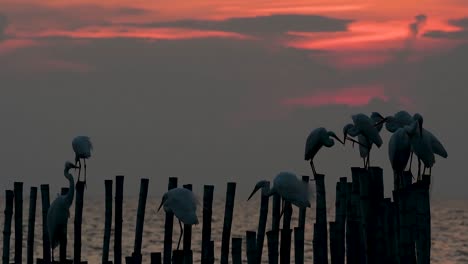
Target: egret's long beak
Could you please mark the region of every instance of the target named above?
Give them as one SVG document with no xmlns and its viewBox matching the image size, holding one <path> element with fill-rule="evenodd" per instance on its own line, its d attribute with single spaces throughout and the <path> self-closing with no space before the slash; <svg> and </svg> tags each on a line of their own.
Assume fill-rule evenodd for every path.
<svg viewBox="0 0 468 264">
<path fill-rule="evenodd" d="M 253 191 L 248 198 L 247 201 L 249 201 L 254 194 L 261 188 L 257 186 L 256 185 Z"/>
<path fill-rule="evenodd" d="M 167 199 L 165 196 L 162 200 L 158 209 L 158 213 L 159 212 L 161 208 Z"/>
<path fill-rule="evenodd" d="M 342 142 L 342 143 L 344 146 L 347 138 L 347 133 L 344 133 L 343 141 L 339 141 Z"/>
<path fill-rule="evenodd" d="M 386 122 L 388 118 L 383 118 L 382 120 L 374 124 L 374 127 L 378 127 L 380 125 Z"/>
<path fill-rule="evenodd" d="M 337 135 L 332 135 L 332 137 L 339 141 L 342 145 L 344 145 L 344 141 L 343 141 L 336 136 Z"/>
</svg>

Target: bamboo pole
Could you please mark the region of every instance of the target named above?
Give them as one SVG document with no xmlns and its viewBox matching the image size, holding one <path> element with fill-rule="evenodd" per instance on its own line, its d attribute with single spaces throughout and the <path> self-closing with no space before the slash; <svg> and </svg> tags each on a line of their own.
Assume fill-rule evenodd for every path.
<svg viewBox="0 0 468 264">
<path fill-rule="evenodd" d="M 233 237 L 232 240 L 232 247 L 231 251 L 232 257 L 232 263 L 235 264 L 242 264 L 242 238 L 237 238 Z M 257 263 L 259 263 L 258 261 Z"/>
<path fill-rule="evenodd" d="M 264 239 L 266 230 L 267 219 L 269 206 L 269 196 L 267 196 L 262 190 L 260 208 L 259 221 L 257 233 L 257 239 L 256 243 L 257 249 L 257 263 L 261 263 L 262 256 L 263 250 Z"/>
<path fill-rule="evenodd" d="M 42 184 L 41 186 L 41 190 L 42 212 L 42 222 L 43 226 L 42 228 L 43 250 L 43 256 L 42 261 L 44 261 L 44 263 L 50 263 L 51 259 L 50 241 L 49 239 L 47 223 L 47 213 L 50 205 L 49 190 L 49 185 L 47 184 Z"/>
<path fill-rule="evenodd" d="M 173 224 L 174 216 L 172 212 L 166 212 L 165 217 L 165 223 L 164 244 L 164 248 L 163 263 L 166 264 L 170 264 L 171 262 L 172 246 Z M 177 187 L 177 178 L 175 177 L 171 177 L 169 178 L 168 187 L 168 191 Z"/>
<path fill-rule="evenodd" d="M 114 236 L 114 264 L 122 264 L 122 234 L 123 212 L 123 194 L 124 180 L 124 176 L 118 175 L 120 176 L 116 176 L 116 185 L 115 204 L 114 227 L 115 225 Z"/>
<path fill-rule="evenodd" d="M 214 251 L 214 241 L 210 240 L 212 241 L 209 241 L 208 248 L 208 259 L 207 263 L 210 264 L 214 264 L 215 260 Z"/>
<path fill-rule="evenodd" d="M 172 259 L 172 263 L 175 264 L 183 264 L 184 262 L 184 251 L 182 250 L 174 250 L 173 252 Z"/>
<path fill-rule="evenodd" d="M 246 231 L 246 238 L 247 258 L 247 263 L 250 264 L 255 264 L 257 263 L 256 252 L 256 232 L 254 231 Z"/>
<path fill-rule="evenodd" d="M 385 249 L 383 246 L 383 236 L 382 211 L 381 206 L 383 202 L 384 198 L 383 173 L 382 168 L 378 167 L 370 167 L 368 170 L 369 183 L 368 198 L 369 198 L 368 205 L 368 220 L 367 224 L 368 230 L 367 234 L 368 238 L 368 243 L 369 263 L 381 263 L 385 261 L 385 258 L 383 258 Z"/>
<path fill-rule="evenodd" d="M 291 203 L 285 200 L 283 200 L 284 205 L 283 222 L 283 227 L 281 231 L 280 250 L 280 263 L 282 264 L 286 264 L 290 263 L 291 245 L 291 237 L 292 231 L 290 228 L 291 221 L 292 215 L 292 207 Z"/>
<path fill-rule="evenodd" d="M 295 264 L 303 264 L 304 262 L 304 227 L 296 227 L 295 229 L 294 227 L 294 231 L 295 259 Z"/>
<path fill-rule="evenodd" d="M 279 239 L 278 234 L 279 234 L 277 230 L 273 230 L 266 232 L 266 233 L 268 245 L 268 252 L 269 264 L 278 264 L 278 245 Z"/>
<path fill-rule="evenodd" d="M 335 243 L 336 249 L 336 263 L 344 264 L 345 256 L 345 225 L 346 221 L 347 199 L 347 177 L 341 177 L 339 182 L 337 182 L 336 189 L 335 212 L 336 233 L 335 234 L 336 239 Z"/>
<path fill-rule="evenodd" d="M 203 210 L 203 216 L 202 237 L 202 241 L 201 260 L 203 264 L 209 263 L 209 255 L 211 236 L 211 231 L 212 209 L 214 186 L 210 185 L 204 185 Z"/>
<path fill-rule="evenodd" d="M 184 263 L 187 264 L 192 264 L 193 262 L 193 253 L 191 249 L 192 229 L 192 225 L 186 224 L 184 224 L 183 244 L 184 256 Z M 192 184 L 186 184 L 182 187 L 191 191 L 192 191 Z"/>
<path fill-rule="evenodd" d="M 275 243 L 273 242 L 279 243 L 280 235 L 280 224 L 281 202 L 281 197 L 277 194 L 273 194 L 272 213 L 272 232 L 273 232 L 277 233 L 275 235 L 271 235 L 274 240 L 268 242 L 269 251 L 272 250 L 276 250 L 276 252 L 269 252 L 269 256 L 272 255 L 276 255 L 276 263 L 278 262 L 279 258 L 279 245 L 273 246 L 272 244 L 270 248 L 270 243 Z"/>
<path fill-rule="evenodd" d="M 11 190 L 6 190 L 5 193 L 5 209 L 4 213 L 5 217 L 4 220 L 3 241 L 3 248 L 2 263 L 5 264 L 9 264 L 10 252 L 10 247 L 11 225 L 13 213 L 14 192 Z"/>
<path fill-rule="evenodd" d="M 346 208 L 346 216 L 347 214 L 346 223 L 346 264 L 357 264 L 358 262 L 357 245 L 359 242 L 356 234 L 358 229 L 357 227 L 355 213 L 356 209 L 355 208 L 355 202 L 354 197 L 352 194 L 352 188 L 353 182 L 351 182 L 346 184 L 346 195 L 347 199 Z"/>
<path fill-rule="evenodd" d="M 81 247 L 82 227 L 82 217 L 83 211 L 84 193 L 85 183 L 80 181 L 79 180 L 76 184 L 76 191 L 75 210 L 74 233 L 74 263 L 81 263 Z"/>
<path fill-rule="evenodd" d="M 315 174 L 316 194 L 316 223 L 314 226 L 314 235 L 313 239 L 314 249 L 314 254 L 317 258 L 317 264 L 328 264 L 328 243 L 327 220 L 326 199 L 325 184 L 324 179 L 325 175 L 321 174 Z"/>
<path fill-rule="evenodd" d="M 162 262 L 161 260 L 162 256 L 160 252 L 154 252 L 150 254 L 150 258 L 151 264 L 161 264 Z"/>
<path fill-rule="evenodd" d="M 106 180 L 104 181 L 105 187 L 105 219 L 104 230 L 103 247 L 102 262 L 103 264 L 107 264 L 109 260 L 109 249 L 111 232 L 112 220 L 112 203 L 113 181 L 111 180 Z"/>
<path fill-rule="evenodd" d="M 300 208 L 299 211 L 298 223 L 298 227 L 305 229 L 306 212 L 306 208 Z M 309 176 L 302 176 L 302 181 L 306 183 L 308 186 L 309 180 Z"/>
<path fill-rule="evenodd" d="M 366 169 L 361 169 L 359 175 L 360 207 L 361 235 L 363 242 L 364 255 L 363 264 L 367 263 L 371 263 L 372 257 L 372 250 L 369 237 L 370 237 L 371 233 L 369 226 L 371 222 L 370 219 L 370 193 L 371 183 L 370 174 Z"/>
<path fill-rule="evenodd" d="M 27 248 L 27 264 L 33 264 L 34 262 L 34 237 L 35 225 L 36 207 L 37 191 L 37 187 L 31 187 L 30 192 L 30 197 L 28 223 L 28 227 Z"/>
<path fill-rule="evenodd" d="M 23 213 L 23 182 L 14 182 L 14 205 L 15 209 L 14 213 L 15 221 L 15 255 L 14 259 L 16 264 L 22 264 L 22 251 L 23 231 L 22 227 Z"/>
<path fill-rule="evenodd" d="M 149 179 L 143 178 L 140 183 L 140 189 L 138 206 L 137 213 L 137 218 L 136 222 L 135 235 L 134 250 L 132 254 L 132 262 L 135 264 L 141 264 L 142 258 L 141 252 L 144 223 L 146 205 L 148 190 Z"/>
<path fill-rule="evenodd" d="M 338 263 L 338 254 L 339 256 L 337 245 L 337 236 L 336 238 L 337 232 L 337 227 L 336 222 L 329 222 L 329 229 L 330 235 L 329 233 L 330 239 L 330 251 L 331 263 L 334 264 Z"/>
<path fill-rule="evenodd" d="M 228 182 L 227 185 L 227 189 L 225 205 L 225 211 L 223 228 L 222 235 L 221 253 L 220 264 L 227 264 L 229 257 L 229 246 L 230 242 L 231 230 L 233 215 L 235 196 L 236 186 L 236 182 Z"/>
<path fill-rule="evenodd" d="M 61 239 L 59 247 L 59 257 L 60 263 L 64 263 L 67 262 L 67 255 L 68 233 L 68 224 L 65 228 L 65 236 Z M 67 187 L 62 187 L 61 190 L 61 195 L 63 196 L 67 194 L 69 190 L 69 188 Z"/>
</svg>

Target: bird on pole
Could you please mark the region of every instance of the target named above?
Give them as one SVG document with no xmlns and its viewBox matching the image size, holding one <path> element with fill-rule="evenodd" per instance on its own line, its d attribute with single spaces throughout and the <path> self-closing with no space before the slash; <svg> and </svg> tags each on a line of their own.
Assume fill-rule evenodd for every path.
<svg viewBox="0 0 468 264">
<path fill-rule="evenodd" d="M 69 170 L 73 168 L 78 168 L 72 163 L 68 161 L 65 163 L 64 176 L 69 180 L 69 189 L 66 195 L 58 195 L 56 199 L 52 203 L 49 208 L 47 214 L 47 224 L 48 232 L 52 254 L 52 262 L 54 258 L 54 249 L 59 245 L 60 241 L 66 237 L 66 229 L 68 221 L 69 215 L 70 217 L 69 209 L 73 202 L 74 194 L 74 179 L 72 175 Z"/>
<path fill-rule="evenodd" d="M 75 153 L 75 166 L 78 166 L 78 181 L 80 181 L 81 169 L 82 167 L 81 160 L 83 160 L 84 166 L 84 182 L 86 187 L 86 160 L 90 158 L 91 157 L 91 153 L 93 149 L 93 145 L 90 139 L 90 137 L 86 136 L 78 136 L 73 139 L 72 144 L 73 149 Z"/>
<path fill-rule="evenodd" d="M 313 130 L 306 139 L 304 159 L 307 161 L 310 161 L 310 165 L 312 169 L 314 176 L 318 174 L 317 173 L 313 161 L 314 157 L 323 146 L 330 148 L 336 144 L 332 138 L 334 138 L 344 145 L 344 142 L 339 139 L 333 131 L 328 131 L 324 127 L 320 127 Z"/>
<path fill-rule="evenodd" d="M 165 212 L 168 213 L 172 212 L 177 218 L 179 222 L 181 232 L 180 233 L 177 249 L 178 250 L 180 245 L 181 239 L 184 231 L 183 228 L 182 223 L 189 225 L 193 225 L 199 223 L 196 212 L 198 201 L 192 191 L 188 189 L 184 188 L 175 188 L 166 192 L 163 196 L 158 211 L 163 207 Z"/>
<path fill-rule="evenodd" d="M 388 152 L 389 158 L 394 174 L 394 186 L 396 190 L 402 187 L 402 176 L 410 157 L 411 147 L 410 139 L 407 130 L 403 127 L 397 129 L 392 135 L 389 141 L 388 146 Z"/>
</svg>

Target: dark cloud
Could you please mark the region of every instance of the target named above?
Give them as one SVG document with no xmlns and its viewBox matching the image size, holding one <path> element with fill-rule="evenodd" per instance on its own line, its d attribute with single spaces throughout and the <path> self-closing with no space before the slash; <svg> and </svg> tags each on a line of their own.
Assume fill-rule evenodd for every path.
<svg viewBox="0 0 468 264">
<path fill-rule="evenodd" d="M 422 14 L 415 16 L 415 21 L 409 25 L 410 32 L 412 36 L 417 36 L 421 29 L 424 25 L 427 20 L 427 16 L 423 14 Z"/>
<path fill-rule="evenodd" d="M 182 20 L 170 22 L 161 22 L 142 24 L 130 24 L 139 27 L 178 27 L 208 30 L 214 30 L 235 32 L 245 34 L 254 34 L 258 33 L 265 34 L 278 34 L 290 31 L 330 32 L 337 31 L 347 31 L 347 25 L 353 21 L 351 20 L 326 17 L 313 15 L 273 15 L 269 16 L 248 17 L 234 18 L 220 21 L 208 20 Z"/>
<path fill-rule="evenodd" d="M 436 38 L 455 39 L 459 39 L 464 40 L 468 39 L 468 18 L 464 18 L 460 19 L 457 19 L 449 20 L 449 23 L 454 26 L 460 27 L 460 31 L 447 31 L 437 30 L 429 31 L 424 34 L 425 37 Z"/>
<path fill-rule="evenodd" d="M 0 13 L 0 41 L 4 40 L 6 38 L 5 33 L 6 29 L 8 25 L 8 21 L 6 16 Z"/>
</svg>

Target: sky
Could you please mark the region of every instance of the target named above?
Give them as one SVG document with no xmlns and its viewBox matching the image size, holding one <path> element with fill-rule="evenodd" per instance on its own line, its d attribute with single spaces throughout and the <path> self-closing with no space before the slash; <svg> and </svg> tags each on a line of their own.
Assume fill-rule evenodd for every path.
<svg viewBox="0 0 468 264">
<path fill-rule="evenodd" d="M 180 184 L 191 183 L 201 198 L 204 184 L 215 184 L 215 195 L 224 195 L 227 181 L 238 182 L 238 194 L 247 196 L 257 181 L 272 178 L 281 171 L 290 171 L 300 175 L 311 175 L 309 163 L 304 160 L 304 143 L 311 130 L 323 126 L 341 135 L 345 124 L 352 122 L 351 115 L 376 111 L 386 116 L 402 110 L 424 115 L 424 126 L 438 137 L 449 153 L 448 159 L 437 157 L 432 173 L 434 177 L 433 197 L 453 199 L 468 198 L 465 163 L 465 138 L 468 91 L 468 3 L 463 0 L 384 1 L 380 0 L 292 0 L 279 2 L 270 0 L 222 0 L 95 1 L 89 0 L 0 0 L 0 161 L 2 190 L 11 189 L 14 181 L 24 181 L 26 187 L 49 183 L 53 194 L 68 183 L 63 176 L 64 161 L 75 159 L 70 143 L 75 135 L 89 135 L 96 147 L 88 164 L 87 194 L 103 195 L 105 179 L 113 179 L 115 175 L 125 175 L 125 195 L 136 195 L 140 178 L 150 178 L 150 195 L 160 196 L 167 187 L 168 177 L 178 177 Z M 327 193 L 332 196 L 339 177 L 351 176 L 351 166 L 362 166 L 356 147 L 336 145 L 319 153 L 315 160 L 317 171 L 326 175 Z M 383 167 L 387 197 L 392 187 L 393 175 L 389 164 L 387 144 L 390 134 L 383 130 L 384 145 L 371 151 L 371 165 Z"/>
</svg>

